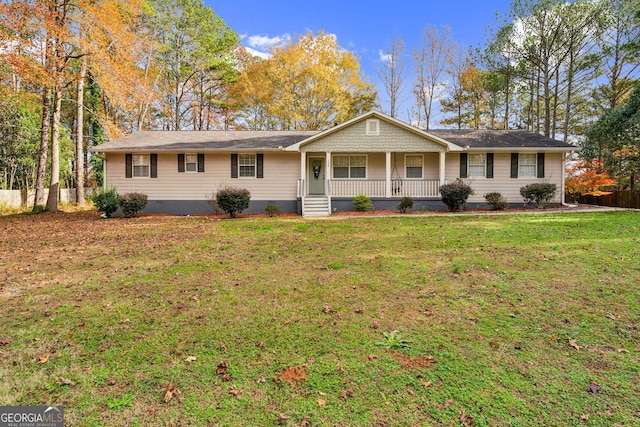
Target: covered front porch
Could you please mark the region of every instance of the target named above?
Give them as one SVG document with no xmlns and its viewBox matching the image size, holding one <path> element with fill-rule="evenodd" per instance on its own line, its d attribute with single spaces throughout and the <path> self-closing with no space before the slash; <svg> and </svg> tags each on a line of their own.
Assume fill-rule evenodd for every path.
<svg viewBox="0 0 640 427">
<path fill-rule="evenodd" d="M 440 199 L 439 188 L 445 181 L 445 152 L 396 152 L 388 151 L 380 153 L 364 152 L 356 153 L 338 152 L 309 152 L 301 151 L 301 176 L 298 182 L 298 197 L 301 202 L 301 208 L 303 216 L 328 216 L 333 210 L 334 205 L 343 207 L 348 206 L 353 197 L 362 194 L 387 205 L 395 207 L 401 198 L 407 196 L 416 199 Z"/>
</svg>

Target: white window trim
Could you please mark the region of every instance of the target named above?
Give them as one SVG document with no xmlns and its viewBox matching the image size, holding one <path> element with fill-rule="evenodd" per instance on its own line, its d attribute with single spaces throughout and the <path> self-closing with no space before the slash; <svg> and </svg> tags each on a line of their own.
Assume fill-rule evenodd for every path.
<svg viewBox="0 0 640 427">
<path fill-rule="evenodd" d="M 341 154 L 333 154 L 331 161 L 331 173 L 332 179 L 358 180 L 366 180 L 368 177 L 368 173 L 369 169 L 368 164 L 368 154 L 357 154 L 355 153 L 351 154 L 343 153 Z M 351 178 L 351 165 L 350 158 L 353 156 L 365 156 L 365 176 L 361 178 Z M 348 169 L 349 173 L 349 177 L 345 178 L 336 178 L 334 175 L 335 161 L 335 157 L 349 157 L 349 164 Z"/>
<path fill-rule="evenodd" d="M 470 179 L 486 179 L 488 165 L 487 164 L 487 153 L 469 153 L 468 157 L 467 158 L 467 177 Z M 472 176 L 470 172 L 471 168 L 471 156 L 473 155 L 484 155 L 484 174 L 481 176 Z"/>
<path fill-rule="evenodd" d="M 522 153 L 518 153 L 518 179 L 526 179 L 528 180 L 537 178 L 538 163 L 537 152 L 526 152 Z M 523 176 L 522 172 L 521 171 L 521 166 L 523 166 L 521 162 L 523 154 L 524 155 L 530 155 L 534 157 L 535 161 L 534 166 L 535 164 L 533 175 L 529 176 Z M 526 166 L 530 166 L 532 165 L 528 165 Z"/>
<path fill-rule="evenodd" d="M 404 163 L 404 175 L 405 175 L 404 179 L 411 180 L 419 180 L 424 179 L 424 168 L 425 170 L 424 155 L 422 154 L 405 154 Z M 410 157 L 408 156 L 417 157 L 421 157 L 421 176 L 418 178 L 409 178 L 407 175 L 407 157 Z"/>
<path fill-rule="evenodd" d="M 151 154 L 149 153 L 132 153 L 132 158 L 131 173 L 132 179 L 149 179 L 151 175 Z M 135 173 L 135 167 L 134 160 L 135 156 L 147 156 L 147 160 L 148 172 L 146 176 L 136 176 Z"/>
<path fill-rule="evenodd" d="M 198 171 L 198 157 L 197 153 L 185 153 L 184 158 L 184 167 L 185 173 L 197 173 Z M 190 162 L 187 162 L 187 156 L 195 156 L 195 170 L 191 171 L 188 170 L 187 165 Z"/>
<path fill-rule="evenodd" d="M 239 153 L 238 156 L 238 166 L 237 164 L 238 169 L 237 171 L 238 179 L 257 179 L 257 154 L 255 153 Z M 247 156 L 253 156 L 253 170 L 254 172 L 252 176 L 242 176 L 241 173 L 241 163 L 240 159 L 242 155 Z"/>
<path fill-rule="evenodd" d="M 376 136 L 380 134 L 380 124 L 379 119 L 367 119 L 366 122 L 366 135 L 371 136 Z M 371 126 L 370 125 L 375 123 L 375 130 L 371 130 Z"/>
</svg>

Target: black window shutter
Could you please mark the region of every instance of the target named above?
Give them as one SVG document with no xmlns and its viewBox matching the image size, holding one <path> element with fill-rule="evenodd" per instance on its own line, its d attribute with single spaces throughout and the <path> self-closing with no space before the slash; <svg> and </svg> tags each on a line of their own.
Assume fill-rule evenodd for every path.
<svg viewBox="0 0 640 427">
<path fill-rule="evenodd" d="M 231 178 L 238 178 L 238 154 L 231 154 Z"/>
<path fill-rule="evenodd" d="M 200 173 L 205 171 L 205 157 L 203 153 L 199 153 L 198 155 L 197 153 L 197 172 L 199 172 Z"/>
<path fill-rule="evenodd" d="M 518 153 L 512 153 L 511 156 L 511 172 L 510 177 L 513 178 L 518 178 L 518 169 L 519 157 Z"/>
<path fill-rule="evenodd" d="M 157 178 L 157 154 L 151 154 L 150 157 L 150 164 L 151 162 L 150 169 L 150 177 L 153 178 Z"/>
<path fill-rule="evenodd" d="M 545 153 L 538 153 L 537 156 L 537 178 L 544 178 L 545 176 Z"/>
<path fill-rule="evenodd" d="M 257 154 L 256 157 L 256 177 L 259 178 L 263 178 L 264 176 L 264 155 L 262 154 Z"/>
<path fill-rule="evenodd" d="M 177 155 L 178 167 L 178 172 L 181 173 L 185 172 L 185 155 L 183 154 L 179 154 Z"/>
<path fill-rule="evenodd" d="M 132 178 L 132 154 L 125 154 L 125 177 L 128 178 Z"/>
<path fill-rule="evenodd" d="M 460 156 L 460 178 L 467 178 L 468 174 L 467 175 L 467 170 L 468 154 L 466 153 L 461 153 Z"/>
<path fill-rule="evenodd" d="M 486 168 L 486 178 L 493 178 L 494 176 L 494 153 L 487 153 L 486 158 L 486 163 L 487 161 Z"/>
</svg>

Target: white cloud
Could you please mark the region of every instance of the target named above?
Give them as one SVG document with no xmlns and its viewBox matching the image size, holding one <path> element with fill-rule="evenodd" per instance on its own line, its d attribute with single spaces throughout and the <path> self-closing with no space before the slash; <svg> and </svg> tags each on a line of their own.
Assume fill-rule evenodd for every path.
<svg viewBox="0 0 640 427">
<path fill-rule="evenodd" d="M 385 62 L 390 62 L 392 58 L 392 56 L 393 55 L 384 53 L 383 50 L 379 50 L 378 53 L 380 61 Z"/>
<path fill-rule="evenodd" d="M 253 56 L 268 59 L 273 55 L 268 51 L 272 48 L 285 45 L 291 41 L 291 36 L 287 33 L 274 37 L 270 37 L 266 35 L 251 35 L 244 34 L 240 36 L 247 52 Z"/>
<path fill-rule="evenodd" d="M 264 59 L 270 59 L 272 55 L 269 53 L 265 52 L 261 52 L 252 48 L 248 47 L 245 47 L 245 49 L 250 55 Z"/>
<path fill-rule="evenodd" d="M 259 35 L 245 36 L 242 38 L 246 38 L 246 44 L 250 47 L 261 51 L 266 50 L 270 48 L 283 45 L 290 42 L 291 36 L 287 33 L 277 36 L 271 37 L 264 35 Z"/>
</svg>

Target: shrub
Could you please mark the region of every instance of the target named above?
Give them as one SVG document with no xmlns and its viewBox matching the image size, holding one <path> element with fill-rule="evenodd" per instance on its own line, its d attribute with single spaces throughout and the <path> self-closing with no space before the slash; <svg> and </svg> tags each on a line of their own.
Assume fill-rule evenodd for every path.
<svg viewBox="0 0 640 427">
<path fill-rule="evenodd" d="M 401 200 L 397 207 L 400 212 L 405 214 L 407 210 L 413 207 L 414 203 L 414 202 L 413 198 L 406 196 L 401 199 Z"/>
<path fill-rule="evenodd" d="M 360 194 L 355 197 L 354 196 L 353 202 L 355 210 L 355 211 L 360 212 L 364 212 L 371 211 L 372 209 L 372 203 L 371 199 L 367 196 L 363 194 Z"/>
<path fill-rule="evenodd" d="M 487 202 L 492 208 L 494 210 L 504 210 L 507 206 L 507 202 L 500 192 L 491 192 L 484 195 L 484 197 Z"/>
<path fill-rule="evenodd" d="M 554 196 L 556 192 L 556 185 L 552 183 L 535 183 L 524 186 L 520 189 L 520 193 L 523 197 L 528 205 L 532 204 L 539 208 L 544 208 Z"/>
<path fill-rule="evenodd" d="M 97 193 L 93 195 L 91 199 L 98 210 L 103 213 L 106 217 L 110 217 L 118 208 L 119 204 L 118 195 L 115 188 L 111 188 L 107 190 L 102 190 Z"/>
<path fill-rule="evenodd" d="M 466 206 L 466 202 L 469 196 L 473 195 L 474 192 L 470 186 L 461 180 L 459 179 L 452 183 L 442 185 L 439 190 L 442 196 L 442 201 L 446 204 L 450 211 L 456 211 L 463 210 Z"/>
<path fill-rule="evenodd" d="M 216 197 L 217 205 L 232 218 L 233 218 L 239 213 L 248 208 L 250 203 L 250 192 L 246 189 L 231 187 L 225 187 L 216 192 Z"/>
<path fill-rule="evenodd" d="M 147 204 L 148 199 L 146 194 L 135 192 L 130 192 L 132 193 L 127 193 L 118 197 L 119 204 L 123 212 L 126 217 L 132 217 L 139 213 L 143 211 Z"/>
<path fill-rule="evenodd" d="M 266 205 L 265 210 L 269 217 L 273 217 L 279 213 L 279 208 L 277 204 L 275 203 L 270 203 Z"/>
</svg>

